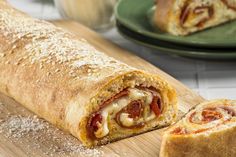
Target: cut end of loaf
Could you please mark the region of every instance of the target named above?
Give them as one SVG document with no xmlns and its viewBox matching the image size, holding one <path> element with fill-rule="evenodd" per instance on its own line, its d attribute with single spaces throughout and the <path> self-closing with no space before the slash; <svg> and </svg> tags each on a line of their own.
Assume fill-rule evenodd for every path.
<svg viewBox="0 0 236 157">
<path fill-rule="evenodd" d="M 167 83 L 157 76 L 147 74 L 140 71 L 134 71 L 125 74 L 116 78 L 112 80 L 103 87 L 99 93 L 91 99 L 90 105 L 86 109 L 89 113 L 80 124 L 80 126 L 87 126 L 89 121 L 90 117 L 95 115 L 95 113 L 101 113 L 101 110 L 109 108 L 109 105 L 101 108 L 101 104 L 105 101 L 105 102 L 120 93 L 125 90 L 129 90 L 141 88 L 153 88 L 158 91 L 160 95 L 162 106 L 162 110 L 159 116 L 150 120 L 150 121 L 143 123 L 143 126 L 139 127 L 124 127 L 119 123 L 115 117 L 109 118 L 107 126 L 108 124 L 109 133 L 103 137 L 99 138 L 91 138 L 88 133 L 88 128 L 75 128 L 74 132 L 74 136 L 78 136 L 80 138 L 84 145 L 88 146 L 101 145 L 128 137 L 143 133 L 149 131 L 167 126 L 171 124 L 175 121 L 177 113 L 177 103 L 175 90 Z M 124 106 L 121 110 L 128 106 Z M 127 95 L 122 97 L 124 99 Z M 118 102 L 118 109 L 120 104 Z M 117 110 L 112 112 L 118 112 Z M 80 134 L 78 135 L 78 129 Z M 124 101 L 123 99 L 119 101 Z M 112 115 L 107 115 L 110 116 L 112 117 Z"/>
</svg>

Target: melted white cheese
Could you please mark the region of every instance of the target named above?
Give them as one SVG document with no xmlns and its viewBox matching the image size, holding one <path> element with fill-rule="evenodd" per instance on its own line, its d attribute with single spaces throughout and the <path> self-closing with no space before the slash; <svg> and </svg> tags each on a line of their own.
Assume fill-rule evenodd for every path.
<svg viewBox="0 0 236 157">
<path fill-rule="evenodd" d="M 154 112 L 150 112 L 152 113 L 147 117 L 146 117 L 145 121 L 149 121 L 154 119 L 155 117 L 156 119 L 156 116 Z"/>
<path fill-rule="evenodd" d="M 136 89 L 137 88 L 132 88 L 134 89 L 129 89 L 130 94 L 129 92 L 129 98 L 133 100 L 136 100 L 144 98 L 146 96 L 144 91 Z"/>
<path fill-rule="evenodd" d="M 94 133 L 97 138 L 101 138 L 107 135 L 109 132 L 107 120 L 108 114 L 107 112 L 102 112 L 102 118 L 103 116 L 102 121 L 102 123 L 98 125 L 98 130 Z"/>
<path fill-rule="evenodd" d="M 123 125 L 127 127 L 129 127 L 133 125 L 134 125 L 134 119 L 133 118 L 129 118 L 129 114 L 127 113 L 121 113 L 120 117 L 120 121 L 122 124 Z"/>
<path fill-rule="evenodd" d="M 147 104 L 145 105 L 147 105 L 151 104 L 153 99 L 153 95 L 149 92 L 146 92 L 147 95 L 145 103 Z"/>
<path fill-rule="evenodd" d="M 102 119 L 102 125 L 101 123 L 99 127 L 98 125 L 98 129 L 95 133 L 95 135 L 97 138 L 101 138 L 109 134 L 108 120 L 108 116 L 109 114 L 110 118 L 114 118 L 114 117 L 116 114 L 118 112 L 123 108 L 129 103 L 128 98 L 129 97 L 123 97 L 119 99 L 110 104 L 102 110 L 102 114 L 101 112 L 102 117 L 103 121 Z"/>
<path fill-rule="evenodd" d="M 153 97 L 151 93 L 147 91 L 141 90 L 136 88 L 133 88 L 129 89 L 129 95 L 118 99 L 113 102 L 103 109 L 101 113 L 103 119 L 101 124 L 99 124 L 98 129 L 95 133 L 95 135 L 97 138 L 101 138 L 109 134 L 109 131 L 108 120 L 111 119 L 115 118 L 116 114 L 125 107 L 132 101 L 137 100 L 143 100 L 145 103 L 145 105 L 149 105 L 152 101 Z M 134 119 L 130 118 L 128 113 L 121 113 L 120 117 L 120 121 L 122 124 L 123 125 L 129 127 L 133 125 L 134 125 Z M 139 119 L 140 122 L 149 121 L 155 118 L 156 117 L 153 111 L 151 111 L 151 113 L 148 117 L 142 118 Z"/>
</svg>

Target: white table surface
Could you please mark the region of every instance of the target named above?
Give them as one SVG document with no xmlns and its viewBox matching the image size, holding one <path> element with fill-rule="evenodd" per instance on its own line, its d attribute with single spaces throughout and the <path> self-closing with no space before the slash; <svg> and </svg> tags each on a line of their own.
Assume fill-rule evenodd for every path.
<svg viewBox="0 0 236 157">
<path fill-rule="evenodd" d="M 101 34 L 106 38 L 112 41 L 129 50 L 160 68 L 164 71 L 175 77 L 190 88 L 196 91 L 201 95 L 207 99 L 221 98 L 225 98 L 236 99 L 236 61 L 208 61 L 193 59 L 171 56 L 168 55 L 163 52 L 159 52 L 154 49 L 146 48 L 137 44 L 131 42 L 125 39 L 119 34 L 115 28 L 114 28 L 109 31 Z M 8 0 L 12 5 L 21 10 L 29 14 L 34 17 L 48 20 L 57 19 L 61 18 L 57 10 L 54 6 L 52 0 Z"/>
</svg>

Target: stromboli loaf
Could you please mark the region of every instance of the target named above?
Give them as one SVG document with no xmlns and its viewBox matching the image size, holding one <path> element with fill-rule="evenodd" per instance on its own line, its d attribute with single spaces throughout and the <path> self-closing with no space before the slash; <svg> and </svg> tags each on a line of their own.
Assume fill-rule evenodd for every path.
<svg viewBox="0 0 236 157">
<path fill-rule="evenodd" d="M 5 1 L 1 0 L 0 7 L 0 91 L 13 98 L 27 108 L 57 126 L 69 132 L 81 140 L 84 145 L 91 146 L 103 144 L 151 130 L 171 124 L 176 119 L 177 106 L 177 102 L 175 90 L 165 81 L 159 77 L 131 67 L 112 58 L 98 51 L 85 41 L 51 24 L 41 20 L 34 19 L 12 8 Z"/>
<path fill-rule="evenodd" d="M 236 18 L 236 0 L 157 0 L 157 7 L 154 18 L 155 24 L 161 29 L 174 35 L 186 35 L 211 27 L 230 21 Z"/>
<path fill-rule="evenodd" d="M 193 109 L 182 119 L 174 125 L 169 128 L 165 133 L 163 137 L 160 155 L 160 157 L 217 157 L 235 157 L 236 155 L 235 146 L 236 148 L 236 100 L 230 100 L 220 99 L 216 100 L 208 101 L 198 105 L 197 107 Z"/>
</svg>

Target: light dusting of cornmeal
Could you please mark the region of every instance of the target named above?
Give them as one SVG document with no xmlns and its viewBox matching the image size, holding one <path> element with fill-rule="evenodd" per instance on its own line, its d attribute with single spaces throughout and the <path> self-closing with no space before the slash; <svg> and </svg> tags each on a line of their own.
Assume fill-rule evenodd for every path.
<svg viewBox="0 0 236 157">
<path fill-rule="evenodd" d="M 32 143 L 28 146 L 30 150 L 31 149 L 33 149 L 31 147 L 40 149 L 40 148 L 46 141 L 46 144 L 49 140 L 51 144 L 48 144 L 48 151 L 44 152 L 45 155 L 53 156 L 62 155 L 74 155 L 78 154 L 89 157 L 98 157 L 103 156 L 103 152 L 101 150 L 95 149 L 90 149 L 86 148 L 80 144 L 78 144 L 78 141 L 74 138 L 69 135 L 65 134 L 61 131 L 58 129 L 53 128 L 50 124 L 42 119 L 41 119 L 36 116 L 9 115 L 3 119 L 0 119 L 0 133 L 6 137 L 13 140 L 19 141 L 27 139 L 32 140 L 28 143 Z M 43 131 L 45 133 L 47 137 L 46 137 L 41 136 Z M 0 101 L 0 106 L 4 106 L 3 105 Z M 59 137 L 62 136 L 64 137 Z"/>
</svg>

